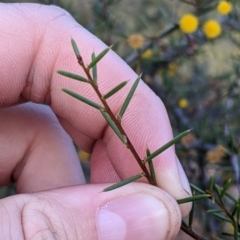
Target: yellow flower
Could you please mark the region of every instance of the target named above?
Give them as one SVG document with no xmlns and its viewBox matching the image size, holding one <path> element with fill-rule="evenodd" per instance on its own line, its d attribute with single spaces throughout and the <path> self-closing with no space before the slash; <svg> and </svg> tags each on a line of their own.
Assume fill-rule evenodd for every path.
<svg viewBox="0 0 240 240">
<path fill-rule="evenodd" d="M 214 163 L 216 163 L 220 161 L 225 155 L 226 157 L 227 151 L 227 150 L 224 146 L 220 145 L 217 145 L 215 149 L 209 150 L 206 154 L 206 158 L 209 162 Z"/>
<path fill-rule="evenodd" d="M 144 45 L 144 41 L 145 41 L 143 36 L 138 34 L 132 34 L 132 36 L 131 34 L 127 40 L 130 47 L 134 49 L 139 49 Z"/>
<path fill-rule="evenodd" d="M 222 0 L 224 1 L 220 1 L 217 7 L 218 12 L 223 15 L 226 15 L 232 11 L 232 4 L 230 2 L 226 1 Z"/>
<path fill-rule="evenodd" d="M 206 22 L 203 27 L 203 31 L 207 38 L 212 39 L 217 37 L 221 34 L 222 28 L 221 30 L 221 26 L 217 21 L 213 20 L 210 20 Z"/>
<path fill-rule="evenodd" d="M 177 64 L 173 62 L 171 62 L 168 66 L 168 71 L 167 71 L 170 76 L 175 76 L 178 68 Z"/>
<path fill-rule="evenodd" d="M 78 156 L 82 163 L 83 162 L 87 162 L 89 160 L 90 156 L 90 154 L 81 150 L 79 150 L 78 155 Z"/>
<path fill-rule="evenodd" d="M 153 55 L 153 51 L 151 49 L 147 49 L 147 50 L 143 52 L 141 56 L 143 57 L 141 58 L 147 59 L 151 58 Z"/>
<path fill-rule="evenodd" d="M 198 19 L 198 18 L 191 14 L 185 14 L 185 16 L 184 14 L 180 20 L 179 25 L 179 26 L 181 30 L 183 33 L 187 33 L 187 34 L 195 32 L 197 29 L 199 24 Z"/>
<path fill-rule="evenodd" d="M 185 98 L 181 98 L 178 102 L 178 106 L 183 109 L 187 108 L 189 105 L 189 103 L 187 99 Z"/>
<path fill-rule="evenodd" d="M 187 147 L 197 140 L 196 136 L 192 133 L 191 132 L 185 136 L 181 139 L 181 143 L 186 147 Z"/>
</svg>

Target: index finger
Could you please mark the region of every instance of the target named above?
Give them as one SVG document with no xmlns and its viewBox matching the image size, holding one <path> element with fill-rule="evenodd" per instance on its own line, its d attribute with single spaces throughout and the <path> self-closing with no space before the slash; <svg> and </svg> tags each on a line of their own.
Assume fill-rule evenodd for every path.
<svg viewBox="0 0 240 240">
<path fill-rule="evenodd" d="M 83 70 L 78 65 L 70 44 L 70 39 L 74 38 L 80 49 L 82 57 L 87 64 L 91 61 L 91 55 L 93 51 L 97 54 L 107 47 L 102 42 L 82 27 L 65 11 L 54 6 L 50 7 L 36 4 L 0 4 L 0 31 L 1 35 L 0 48 L 0 74 L 1 80 L 0 93 L 0 107 L 7 106 L 24 101 L 33 101 L 39 103 L 48 103 L 58 117 L 64 127 L 80 147 L 88 151 L 92 151 L 93 181 L 112 181 L 117 178 L 123 179 L 139 172 L 140 169 L 132 155 L 123 145 L 108 126 L 99 111 L 76 100 L 61 91 L 61 88 L 66 88 L 74 91 L 100 104 L 99 99 L 90 86 L 84 83 L 71 80 L 57 74 L 57 70 L 64 70 L 84 76 Z M 141 81 L 132 100 L 122 120 L 122 125 L 140 156 L 144 158 L 146 146 L 153 151 L 172 139 L 172 132 L 165 108 L 160 99 Z M 108 103 L 114 113 L 118 112 L 133 82 L 137 76 L 112 50 L 98 64 L 98 81 L 100 92 L 105 93 L 124 80 L 130 79 L 129 84 L 120 92 L 114 95 Z M 190 190 L 185 174 L 176 157 L 174 149 L 172 146 L 154 160 L 158 186 L 165 190 L 176 198 L 183 198 L 189 196 Z M 189 204 L 182 208 L 183 215 L 189 211 Z"/>
</svg>

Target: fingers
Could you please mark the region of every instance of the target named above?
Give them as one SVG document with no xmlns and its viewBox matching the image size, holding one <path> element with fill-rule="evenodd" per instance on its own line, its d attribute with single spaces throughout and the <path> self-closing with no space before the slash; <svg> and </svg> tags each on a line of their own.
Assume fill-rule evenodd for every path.
<svg viewBox="0 0 240 240">
<path fill-rule="evenodd" d="M 103 167 L 107 171 L 111 166 L 114 171 L 112 181 L 118 177 L 122 179 L 138 173 L 140 170 L 129 150 L 125 148 L 107 125 L 98 111 L 72 98 L 61 91 L 63 87 L 74 91 L 94 101 L 100 103 L 97 97 L 88 84 L 77 82 L 56 74 L 56 70 L 64 70 L 84 75 L 83 71 L 78 66 L 70 44 L 70 38 L 74 38 L 78 45 L 82 56 L 85 62 L 89 63 L 93 50 L 97 54 L 107 46 L 76 23 L 68 13 L 58 8 L 31 4 L 23 5 L 7 5 L 1 4 L 1 19 L 3 23 L 0 30 L 3 36 L 0 43 L 0 68 L 4 70 L 1 72 L 0 105 L 4 106 L 22 101 L 48 102 L 63 125 L 69 132 L 74 140 L 79 146 L 83 146 L 85 150 L 93 152 L 92 160 L 94 172 L 101 175 L 93 177 L 94 181 L 109 181 L 109 177 L 105 178 L 99 169 Z M 153 152 L 172 138 L 172 133 L 166 111 L 162 103 L 143 82 L 141 82 L 122 120 L 123 126 L 141 158 L 145 156 L 146 146 Z M 133 82 L 137 76 L 112 50 L 98 65 L 98 84 L 101 92 L 105 93 L 124 80 L 130 80 L 126 87 L 110 99 L 109 103 L 114 113 L 118 112 Z M 172 147 L 156 158 L 154 162 L 156 170 L 158 185 L 177 199 L 189 196 L 190 190 L 186 177 L 175 155 L 174 148 Z M 184 215 L 189 211 L 190 205 L 181 206 Z M 99 161 L 99 156 L 106 156 L 100 160 L 104 165 L 93 163 Z"/>
<path fill-rule="evenodd" d="M 136 239 L 140 240 L 157 239 L 163 239 L 164 240 L 173 239 L 176 235 L 179 229 L 181 221 L 181 214 L 175 200 L 165 192 L 155 187 L 139 183 L 134 183 L 123 188 L 109 192 L 101 192 L 107 184 L 91 185 L 85 185 L 60 189 L 39 193 L 32 195 L 19 195 L 1 200 L 0 211 L 0 218 L 4 218 L 2 229 L 0 235 L 2 240 L 6 236 L 10 236 L 14 239 L 20 236 L 25 239 L 70 239 L 93 240 L 129 240 Z M 6 222 L 6 216 L 10 218 Z"/>
<path fill-rule="evenodd" d="M 47 189 L 84 183 L 85 182 L 78 158 L 71 139 L 62 128 L 56 117 L 52 112 L 49 107 L 30 103 L 20 105 L 4 109 L 0 109 L 0 144 L 1 148 L 0 155 L 0 167 L 1 171 L 0 178 L 0 185 L 7 185 L 12 181 L 17 182 L 17 192 L 34 192 Z"/>
</svg>

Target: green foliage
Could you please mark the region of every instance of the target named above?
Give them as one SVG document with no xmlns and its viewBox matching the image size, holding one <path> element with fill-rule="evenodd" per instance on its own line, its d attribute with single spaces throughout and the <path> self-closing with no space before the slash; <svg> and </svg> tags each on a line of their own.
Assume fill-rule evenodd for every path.
<svg viewBox="0 0 240 240">
<path fill-rule="evenodd" d="M 105 99 L 106 99 L 110 97 L 123 88 L 127 83 L 127 81 L 124 81 L 118 85 L 111 90 L 102 97 Z"/>
<path fill-rule="evenodd" d="M 139 76 L 135 81 L 132 87 L 129 92 L 129 93 L 126 98 L 122 106 L 118 115 L 118 119 L 120 120 L 123 116 L 130 102 L 137 87 L 139 82 L 140 82 L 141 76 Z"/>
<path fill-rule="evenodd" d="M 240 210 L 239 195 L 239 179 L 240 174 L 239 161 L 240 131 L 239 118 L 240 86 L 239 82 L 240 76 L 240 0 L 227 1 L 232 4 L 232 11 L 226 15 L 222 15 L 216 10 L 220 0 L 184 0 L 178 1 L 136 0 L 119 0 L 65 1 L 58 1 L 42 0 L 43 3 L 59 5 L 71 13 L 77 20 L 109 46 L 114 44 L 114 50 L 139 74 L 143 72 L 142 78 L 163 101 L 167 108 L 174 131 L 174 136 L 188 129 L 194 129 L 179 142 L 168 143 L 155 152 L 146 152 L 146 159 L 140 159 L 132 146 L 129 146 L 142 170 L 142 173 L 137 175 L 148 179 L 151 184 L 157 185 L 153 165 L 155 156 L 163 151 L 172 144 L 176 144 L 176 151 L 184 167 L 190 181 L 193 192 L 193 197 L 188 199 L 180 199 L 179 202 L 190 201 L 194 202 L 188 223 L 182 222 L 182 230 L 195 239 L 205 239 L 194 232 L 195 222 L 201 223 L 200 227 L 207 239 L 238 239 Z M 107 93 L 100 93 L 97 86 L 97 64 L 109 50 L 108 48 L 96 56 L 93 52 L 91 63 L 83 68 L 89 74 L 84 77 L 61 70 L 60 74 L 93 86 L 93 90 L 102 96 L 101 104 L 96 103 L 67 89 L 63 90 L 68 94 L 93 107 L 100 111 L 113 130 L 127 147 L 131 144 L 121 125 L 121 118 L 134 94 L 135 88 L 131 95 L 127 97 L 118 118 L 114 116 L 106 101 L 111 101 L 111 97 L 123 88 L 127 82 L 123 82 Z M 183 33 L 179 25 L 180 19 L 187 14 L 194 14 L 200 23 L 195 32 L 188 34 Z M 210 39 L 203 27 L 208 20 L 215 20 L 221 28 L 221 33 L 216 38 Z M 129 40 L 135 34 L 145 39 L 141 48 L 136 49 Z M 73 49 L 81 68 L 83 64 L 79 50 L 72 39 Z M 231 223 L 232 229 L 225 228 L 225 222 Z M 135 83 L 136 87 L 140 80 L 140 76 Z"/>
<path fill-rule="evenodd" d="M 185 131 L 177 136 L 173 139 L 164 145 L 148 156 L 147 157 L 145 160 L 145 162 L 149 162 L 148 161 L 153 159 L 154 158 L 158 155 L 165 151 L 167 149 L 171 146 L 176 143 L 182 138 L 187 135 L 190 131 L 191 130 L 186 130 L 188 131 Z"/>
<path fill-rule="evenodd" d="M 177 203 L 181 204 L 190 201 L 194 203 L 190 214 L 188 223 L 183 222 L 181 229 L 194 239 L 205 239 L 194 231 L 195 219 L 201 208 L 207 214 L 209 222 L 218 219 L 215 229 L 211 229 L 211 235 L 217 235 L 220 240 L 227 236 L 237 239 L 239 234 L 239 203 L 238 196 L 233 196 L 229 191 L 237 187 L 239 176 L 238 145 L 237 145 L 240 128 L 238 122 L 238 101 L 240 100 L 238 79 L 239 75 L 239 52 L 240 38 L 239 30 L 240 15 L 239 2 L 231 1 L 233 9 L 226 17 L 217 12 L 219 1 L 215 0 L 210 1 L 200 0 L 183 1 L 179 3 L 163 1 L 160 7 L 157 1 L 152 0 L 148 2 L 144 1 L 141 6 L 128 4 L 129 9 L 133 8 L 136 13 L 136 22 L 132 21 L 135 17 L 131 15 L 132 26 L 123 23 L 126 19 L 121 10 L 121 1 L 93 1 L 91 7 L 93 15 L 92 22 L 95 27 L 90 30 L 109 45 L 114 44 L 114 49 L 138 73 L 143 72 L 143 80 L 160 96 L 167 107 L 174 130 L 183 134 L 151 153 L 147 150 L 145 159 L 140 159 L 131 145 L 130 149 L 142 169 L 142 173 L 109 187 L 113 189 L 135 180 L 139 177 L 146 177 L 152 185 L 157 185 L 154 169 L 154 157 L 174 144 L 190 180 L 193 192 L 193 196 L 186 199 L 179 199 Z M 101 93 L 103 107 L 100 112 L 124 144 L 129 148 L 129 140 L 121 125 L 121 119 L 134 94 L 140 80 L 139 76 L 122 106 L 117 118 L 110 112 L 110 108 L 105 106 L 106 101 L 125 86 L 126 80 L 104 95 Z M 184 34 L 178 23 L 184 14 L 194 14 L 199 22 L 199 27 L 192 34 Z M 211 33 L 201 27 L 209 20 L 213 20 L 215 29 L 220 25 L 221 31 L 215 38 L 210 38 Z M 231 223 L 234 232 L 220 231 L 220 224 L 226 222 Z M 144 36 L 144 41 L 140 48 L 133 45 L 129 38 L 133 35 L 140 41 Z M 95 60 L 96 56 L 92 56 L 92 62 L 84 70 L 96 67 Z M 201 173 L 191 176 L 191 167 L 194 163 L 197 167 L 196 171 Z M 96 82 L 97 69 L 92 71 L 92 80 Z M 182 132 L 186 129 L 193 128 L 190 135 L 184 136 L 188 131 Z M 173 13 L 174 4 L 178 4 L 178 11 Z M 205 221 L 201 221 L 203 226 L 213 226 Z M 119 25 L 126 26 L 123 30 Z M 177 143 L 180 139 L 181 143 Z"/>
<path fill-rule="evenodd" d="M 143 174 L 138 174 L 134 176 L 133 176 L 122 181 L 118 183 L 112 185 L 104 189 L 103 188 L 103 192 L 105 192 L 113 190 L 121 187 L 125 185 L 135 181 L 143 177 Z"/>
<path fill-rule="evenodd" d="M 111 48 L 111 47 L 104 49 L 100 54 L 96 56 L 93 54 L 92 56 L 92 60 L 90 64 L 88 65 L 88 69 L 90 69 L 96 66 L 97 63 L 108 53 Z M 95 71 L 96 73 L 96 68 Z"/>
<path fill-rule="evenodd" d="M 140 76 L 136 79 L 127 96 L 121 108 L 119 113 L 116 118 L 111 109 L 105 100 L 104 95 L 102 95 L 98 88 L 98 85 L 96 85 L 96 78 L 93 77 L 97 75 L 97 71 L 96 64 L 106 55 L 110 48 L 103 50 L 98 56 L 92 55 L 92 61 L 87 68 L 83 60 L 79 53 L 78 48 L 74 40 L 71 40 L 73 48 L 78 60 L 79 65 L 80 65 L 85 73 L 89 78 L 88 80 L 82 82 L 89 83 L 93 89 L 99 97 L 99 99 L 102 103 L 103 107 L 96 103 L 72 91 L 67 89 L 63 89 L 64 92 L 73 97 L 86 104 L 99 110 L 109 125 L 115 133 L 120 139 L 123 143 L 132 153 L 141 168 L 143 172 L 123 180 L 104 189 L 103 188 L 103 192 L 110 191 L 114 190 L 139 179 L 143 177 L 146 177 L 149 183 L 153 185 L 157 186 L 157 184 L 154 167 L 152 160 L 161 153 L 187 135 L 190 131 L 190 129 L 180 134 L 172 140 L 167 143 L 161 147 L 151 154 L 149 150 L 150 149 L 146 149 L 146 158 L 139 160 L 139 156 L 138 156 L 134 147 L 129 140 L 121 124 L 121 120 L 132 98 L 140 80 Z M 184 204 L 182 203 L 192 202 L 203 199 L 213 197 L 209 194 L 205 193 L 183 199 L 177 200 L 178 204 Z M 219 202 L 222 204 L 222 200 L 231 182 L 232 181 L 228 181 L 225 185 L 222 190 L 216 188 L 218 195 L 220 198 Z M 119 85 L 113 88 L 106 96 L 112 96 L 127 84 L 124 82 Z M 231 222 L 231 219 L 228 219 L 228 217 L 212 211 L 211 212 L 214 216 L 226 221 Z M 188 234 L 193 237 L 198 236 L 189 228 L 182 224 L 182 229 Z M 59 70 L 58 73 L 67 77 L 75 79 L 76 78 L 74 74 Z M 194 208 L 193 207 L 190 216 L 189 226 L 192 225 Z M 93 67 L 95 72 L 91 78 L 90 72 L 91 67 L 92 69 Z M 234 226 L 237 227 L 235 221 L 233 221 Z M 148 163 L 149 171 L 146 166 L 144 166 Z M 82 78 L 78 76 L 77 78 Z M 212 185 L 213 183 L 209 184 Z"/>
</svg>

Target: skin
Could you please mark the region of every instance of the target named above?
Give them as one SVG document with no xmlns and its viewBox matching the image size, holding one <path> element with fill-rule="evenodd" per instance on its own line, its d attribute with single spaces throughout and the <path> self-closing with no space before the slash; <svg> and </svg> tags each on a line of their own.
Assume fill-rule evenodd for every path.
<svg viewBox="0 0 240 240">
<path fill-rule="evenodd" d="M 182 216 L 186 216 L 190 211 L 191 204 L 177 205 L 175 199 L 189 197 L 190 193 L 188 182 L 175 154 L 174 147 L 168 149 L 154 160 L 158 187 L 151 186 L 144 181 L 132 183 L 124 187 L 104 194 L 101 190 L 113 183 L 141 172 L 130 152 L 126 149 L 108 126 L 99 112 L 62 92 L 61 88 L 70 89 L 98 103 L 99 101 L 89 85 L 72 80 L 55 73 L 59 69 L 84 75 L 77 63 L 70 42 L 71 37 L 77 42 L 83 58 L 86 63 L 90 62 L 90 57 L 93 51 L 97 54 L 107 47 L 102 42 L 79 25 L 65 10 L 52 6 L 46 6 L 35 4 L 0 4 L 0 113 L 0 184 L 4 186 L 16 181 L 17 195 L 0 200 L 0 239 L 81 239 L 85 240 L 110 239 L 107 231 L 100 231 L 103 222 L 105 209 L 110 210 L 110 215 L 117 212 L 121 217 L 116 227 L 114 220 L 111 227 L 119 234 L 113 239 L 150 239 L 139 223 L 143 216 L 151 221 L 151 230 L 155 239 L 173 239 L 179 230 Z M 122 120 L 123 126 L 140 156 L 144 158 L 146 145 L 152 152 L 172 138 L 172 131 L 166 111 L 162 102 L 145 84 L 141 82 Z M 109 104 L 116 114 L 137 75 L 111 50 L 98 65 L 99 90 L 105 93 L 124 80 L 129 79 L 127 86 L 111 98 Z M 73 144 L 72 140 L 82 149 L 91 153 L 91 184 L 86 184 Z M 130 224 L 123 225 L 121 229 L 124 210 L 132 209 L 135 204 L 137 210 L 132 213 Z M 158 216 L 149 210 L 152 204 L 147 203 L 152 203 L 156 205 Z M 132 224 L 140 225 L 140 230 L 134 231 Z"/>
</svg>

